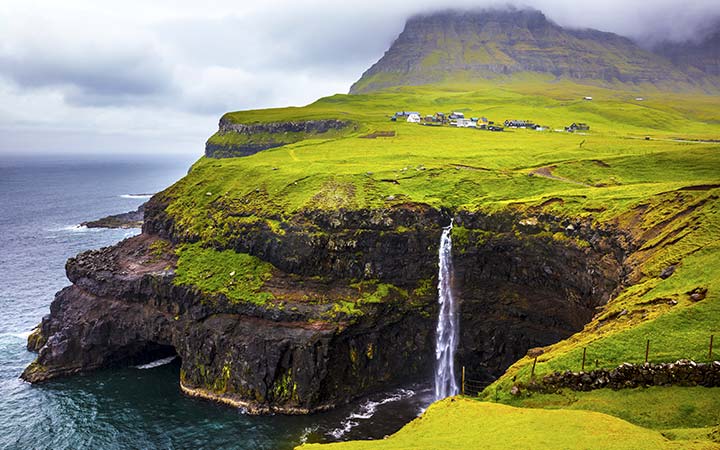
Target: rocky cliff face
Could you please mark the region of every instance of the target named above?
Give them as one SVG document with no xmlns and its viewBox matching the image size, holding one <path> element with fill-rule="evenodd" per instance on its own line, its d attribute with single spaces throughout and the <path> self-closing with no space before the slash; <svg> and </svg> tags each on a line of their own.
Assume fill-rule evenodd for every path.
<svg viewBox="0 0 720 450">
<path fill-rule="evenodd" d="M 154 358 L 176 354 L 182 359 L 181 386 L 185 393 L 248 408 L 251 412 L 305 413 L 326 409 L 391 383 L 414 379 L 430 379 L 433 363 L 436 316 L 437 254 L 441 229 L 454 216 L 457 224 L 454 283 L 462 302 L 460 363 L 491 380 L 531 347 L 550 344 L 579 330 L 622 280 L 621 263 L 628 248 L 611 233 L 579 226 L 571 233 L 558 218 L 543 217 L 528 228 L 515 214 L 484 215 L 439 211 L 423 205 L 402 205 L 384 210 L 302 212 L 284 221 L 282 235 L 263 227 L 234 230 L 226 246 L 272 262 L 276 269 L 263 288 L 284 297 L 283 304 L 258 305 L 248 302 L 233 302 L 221 295 L 208 295 L 173 282 L 177 263 L 174 252 L 154 244 L 164 238 L 176 243 L 194 239 L 178 230 L 159 195 L 147 204 L 143 234 L 112 247 L 85 253 L 68 261 L 67 274 L 73 285 L 59 292 L 49 314 L 29 340 L 29 348 L 39 352 L 38 359 L 22 374 L 24 379 L 35 382 L 100 368 L 146 362 Z M 391 282 L 395 289 L 379 301 L 360 303 L 356 280 Z M 341 301 L 360 304 L 361 314 L 347 315 L 337 309 Z M 592 242 L 585 247 L 577 246 L 572 234 Z M 549 232 L 568 233 L 568 239 L 553 239 Z M 328 297 L 336 301 L 316 301 Z"/>
<path fill-rule="evenodd" d="M 29 340 L 29 349 L 39 352 L 38 359 L 21 375 L 26 381 L 37 382 L 105 367 L 143 363 L 161 357 L 177 354 L 182 360 L 181 387 L 188 394 L 217 400 L 247 409 L 253 413 L 305 413 L 330 408 L 394 380 L 415 377 L 430 370 L 427 349 L 432 343 L 432 303 L 427 299 L 412 306 L 391 301 L 367 307 L 363 316 L 355 320 L 327 319 L 332 306 L 305 301 L 289 302 L 281 307 L 260 307 L 247 303 L 232 303 L 221 296 L 211 298 L 192 289 L 173 284 L 173 254 L 159 256 L 150 249 L 157 238 L 145 234 L 122 242 L 114 247 L 84 253 L 68 261 L 67 274 L 73 285 L 60 291 L 51 305 L 51 311 Z M 342 297 L 350 293 L 339 284 L 289 279 L 276 279 L 271 289 L 295 290 L 312 297 L 313 291 L 330 290 Z"/>
<path fill-rule="evenodd" d="M 683 85 L 692 82 L 688 75 L 662 57 L 642 49 L 629 39 L 610 33 L 593 30 L 576 30 L 563 28 L 551 22 L 538 10 L 512 10 L 454 11 L 416 16 L 408 20 L 404 30 L 383 57 L 367 71 L 351 88 L 350 93 L 365 93 L 392 86 L 419 85 L 452 81 L 463 82 L 528 72 L 575 80 L 587 80 L 628 83 L 647 83 Z"/>
<path fill-rule="evenodd" d="M 708 75 L 717 77 L 720 76 L 720 23 L 717 23 L 705 37 L 698 41 L 691 41 L 680 43 L 665 42 L 656 46 L 654 50 L 657 53 L 666 57 L 677 66 L 688 72 L 693 78 L 702 79 Z"/>
<path fill-rule="evenodd" d="M 580 330 L 625 282 L 627 271 L 624 261 L 631 248 L 626 237 L 615 230 L 594 229 L 590 224 L 544 215 L 529 219 L 509 216 L 504 220 L 490 219 L 483 215 L 462 213 L 456 217 L 457 228 L 454 251 L 455 287 L 461 300 L 461 337 L 457 359 L 476 380 L 493 381 L 529 349 L 557 342 Z"/>
<path fill-rule="evenodd" d="M 332 131 L 339 131 L 353 126 L 350 122 L 336 119 L 327 119 L 296 121 L 260 123 L 249 124 L 237 123 L 225 116 L 220 120 L 218 132 L 207 141 L 205 153 L 207 157 L 219 158 L 248 156 L 260 151 L 296 142 L 311 137 L 320 137 Z"/>
</svg>

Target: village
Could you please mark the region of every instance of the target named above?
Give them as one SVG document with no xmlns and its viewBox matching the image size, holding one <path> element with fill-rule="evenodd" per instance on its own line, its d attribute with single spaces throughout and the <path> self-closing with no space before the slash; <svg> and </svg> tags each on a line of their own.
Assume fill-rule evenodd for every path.
<svg viewBox="0 0 720 450">
<path fill-rule="evenodd" d="M 450 113 L 437 112 L 431 115 L 421 115 L 421 113 L 414 111 L 400 111 L 393 114 L 389 119 L 395 122 L 404 120 L 409 123 L 413 123 L 425 126 L 448 126 L 460 128 L 473 128 L 478 130 L 482 130 L 496 132 L 502 132 L 506 129 L 528 129 L 538 131 L 547 131 L 551 129 L 547 126 L 538 124 L 533 121 L 509 119 L 501 123 L 494 122 L 485 117 L 474 117 L 466 118 L 464 113 L 455 111 Z M 590 127 L 584 123 L 573 123 L 562 129 L 554 129 L 551 131 L 560 132 L 570 132 L 589 131 Z"/>
</svg>

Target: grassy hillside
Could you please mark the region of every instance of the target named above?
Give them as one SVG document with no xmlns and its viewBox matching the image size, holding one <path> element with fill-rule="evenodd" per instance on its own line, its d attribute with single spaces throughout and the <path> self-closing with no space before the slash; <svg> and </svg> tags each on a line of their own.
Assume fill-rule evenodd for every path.
<svg viewBox="0 0 720 450">
<path fill-rule="evenodd" d="M 248 157 L 222 160 L 202 159 L 193 167 L 192 173 L 168 193 L 183 200 L 172 205 L 177 215 L 189 218 L 194 226 L 204 227 L 206 221 L 195 213 L 220 198 L 227 202 L 243 197 L 260 216 L 287 213 L 310 207 L 381 206 L 388 196 L 440 206 L 483 208 L 533 200 L 564 192 L 568 197 L 584 196 L 615 208 L 615 203 L 605 201 L 611 197 L 626 204 L 634 198 L 675 189 L 689 183 L 709 183 L 717 179 L 717 144 L 667 142 L 663 140 L 679 138 L 694 140 L 720 138 L 718 97 L 694 97 L 649 93 L 645 102 L 634 102 L 635 94 L 576 86 L 534 83 L 502 86 L 476 86 L 473 92 L 406 88 L 377 95 L 332 96 L 302 108 L 288 108 L 228 113 L 229 119 L 242 123 L 320 118 L 350 119 L 359 122 L 360 130 L 334 139 L 308 139 Z M 469 116 L 485 116 L 500 123 L 505 119 L 526 118 L 559 130 L 573 122 L 586 122 L 592 127 L 589 135 L 520 130 L 492 133 L 466 129 L 425 127 L 402 122 L 392 123 L 387 118 L 397 110 L 418 110 L 424 113 L 458 110 Z M 606 185 L 602 189 L 529 177 L 530 170 L 552 164 L 581 184 Z M 397 132 L 393 138 L 360 139 L 364 135 L 377 130 Z M 353 195 L 337 197 L 338 186 L 354 186 Z M 593 102 L 580 100 L 585 94 L 594 96 Z M 609 167 L 592 162 L 601 158 Z M 333 199 L 325 204 L 331 191 Z"/>
<path fill-rule="evenodd" d="M 228 113 L 228 120 L 245 123 L 326 118 L 352 120 L 358 128 L 323 139 L 306 139 L 244 158 L 200 159 L 186 177 L 161 194 L 170 202 L 167 210 L 180 229 L 199 243 L 181 248 L 178 271 L 184 283 L 199 283 L 206 292 L 221 292 L 227 288 L 205 280 L 225 280 L 231 273 L 215 262 L 213 253 L 232 262 L 234 272 L 252 281 L 247 291 L 234 287 L 237 301 L 263 302 L 262 281 L 270 269 L 254 258 L 200 249 L 208 246 L 222 248 L 234 223 L 261 223 L 281 237 L 283 220 L 303 210 L 378 208 L 412 202 L 460 210 L 493 212 L 510 209 L 530 218 L 542 212 L 612 225 L 628 231 L 642 245 L 627 262 L 630 286 L 614 297 L 579 334 L 544 349 L 536 368 L 537 377 L 556 370 L 579 370 L 583 348 L 587 349 L 589 367 L 614 367 L 623 362 L 643 362 L 646 339 L 651 341 L 650 361 L 671 362 L 683 357 L 707 361 L 709 335 L 720 337 L 720 116 L 720 97 L 663 93 L 641 85 L 637 93 L 550 82 L 531 77 L 520 82 L 425 88 L 400 88 L 371 95 L 341 95 L 325 98 L 305 107 Z M 569 446 L 587 437 L 586 448 L 607 448 L 608 442 L 629 448 L 674 446 L 656 431 L 644 430 L 601 414 L 589 415 L 575 411 L 516 410 L 480 402 L 464 401 L 433 406 L 426 415 L 390 439 L 379 442 L 338 445 L 343 448 L 466 448 L 463 443 L 482 439 L 487 448 L 507 442 L 534 448 Z M 529 381 L 532 359 L 522 358 L 480 396 L 487 402 L 502 402 L 526 408 L 579 409 L 603 412 L 664 433 L 674 439 L 717 439 L 718 411 L 718 389 L 658 388 L 629 392 L 566 393 L 515 397 L 509 393 L 513 384 Z M 557 130 L 574 122 L 587 122 L 592 129 L 584 135 L 549 131 L 509 130 L 501 133 L 390 122 L 388 116 L 403 109 L 428 113 L 455 111 L 500 122 L 506 119 L 528 119 Z M 641 406 L 661 402 L 685 405 L 685 417 L 702 416 L 697 421 L 663 420 Z M 471 427 L 453 422 L 453 417 L 484 417 Z M 362 138 L 375 131 L 395 131 L 395 137 Z M 547 422 L 569 427 L 567 431 L 548 433 Z M 689 295 L 698 289 L 706 291 L 705 298 L 695 302 Z M 675 265 L 675 273 L 665 280 L 659 277 L 661 271 Z M 222 277 L 212 278 L 212 271 L 223 272 Z M 608 438 L 622 434 L 630 440 Z M 446 437 L 453 445 L 440 445 Z"/>
<path fill-rule="evenodd" d="M 479 449 L 568 449 L 572 448 L 593 449 L 705 449 L 712 448 L 708 442 L 683 440 L 671 441 L 658 432 L 640 427 L 608 415 L 594 412 L 562 410 L 545 411 L 511 407 L 499 404 L 485 403 L 459 398 L 450 398 L 434 404 L 420 417 L 389 438 L 377 441 L 360 441 L 321 445 L 308 444 L 297 448 L 304 450 L 322 449 L 337 450 L 383 449 L 392 450 Z"/>
</svg>

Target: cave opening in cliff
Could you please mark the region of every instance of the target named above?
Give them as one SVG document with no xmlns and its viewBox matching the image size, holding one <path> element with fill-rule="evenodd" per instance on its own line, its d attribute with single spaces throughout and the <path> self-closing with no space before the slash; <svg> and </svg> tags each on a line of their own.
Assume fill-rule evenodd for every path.
<svg viewBox="0 0 720 450">
<path fill-rule="evenodd" d="M 118 364 L 124 366 L 152 367 L 169 362 L 177 358 L 178 354 L 174 346 L 150 341 L 145 341 L 137 343 L 125 352 L 121 352 L 118 356 Z"/>
</svg>

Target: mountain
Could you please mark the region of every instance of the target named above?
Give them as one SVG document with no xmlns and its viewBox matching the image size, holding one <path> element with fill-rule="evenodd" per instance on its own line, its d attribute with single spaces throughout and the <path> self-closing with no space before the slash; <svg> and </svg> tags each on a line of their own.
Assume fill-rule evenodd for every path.
<svg viewBox="0 0 720 450">
<path fill-rule="evenodd" d="M 363 93 L 400 85 L 419 85 L 493 78 L 528 73 L 581 81 L 600 81 L 605 84 L 618 82 L 627 84 L 650 83 L 662 86 L 681 87 L 693 83 L 693 79 L 665 58 L 640 47 L 630 39 L 611 33 L 588 29 L 580 30 L 563 28 L 549 20 L 539 10 L 506 10 L 450 11 L 414 16 L 407 21 L 405 28 L 383 57 L 367 71 L 351 88 L 350 93 Z"/>
<path fill-rule="evenodd" d="M 708 75 L 713 76 L 720 76 L 720 22 L 718 22 L 704 38 L 697 42 L 691 41 L 679 43 L 665 42 L 655 47 L 654 51 L 659 54 L 666 57 L 677 66 L 689 73 L 692 77 L 701 78 Z"/>
</svg>

